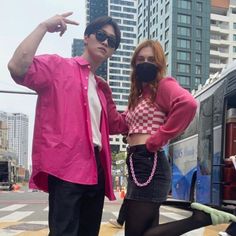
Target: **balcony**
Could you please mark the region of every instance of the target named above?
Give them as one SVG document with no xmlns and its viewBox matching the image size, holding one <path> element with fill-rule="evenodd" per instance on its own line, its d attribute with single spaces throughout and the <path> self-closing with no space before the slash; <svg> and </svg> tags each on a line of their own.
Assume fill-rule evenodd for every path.
<svg viewBox="0 0 236 236">
<path fill-rule="evenodd" d="M 210 27 L 210 31 L 214 33 L 215 32 L 219 34 L 219 33 L 224 35 L 228 35 L 229 33 L 229 29 L 220 27 L 220 26 L 211 25 Z"/>
<path fill-rule="evenodd" d="M 210 52 L 210 56 L 213 56 L 219 58 L 224 58 L 225 59 L 229 57 L 229 52 L 225 50 L 215 50 L 211 49 Z"/>
<path fill-rule="evenodd" d="M 227 46 L 231 45 L 230 41 L 229 40 L 217 39 L 210 39 L 210 44 L 213 45 L 219 45 L 217 46 L 222 45 Z"/>
</svg>

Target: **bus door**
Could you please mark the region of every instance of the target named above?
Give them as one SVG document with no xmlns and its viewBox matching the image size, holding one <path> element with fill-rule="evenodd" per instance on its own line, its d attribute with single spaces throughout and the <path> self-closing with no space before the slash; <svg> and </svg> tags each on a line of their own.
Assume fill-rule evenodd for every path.
<svg viewBox="0 0 236 236">
<path fill-rule="evenodd" d="M 224 118 L 224 96 L 225 90 L 224 92 L 225 83 L 224 83 L 214 92 L 213 97 L 213 154 L 212 159 L 211 180 L 211 203 L 214 205 L 220 205 L 221 200 L 221 195 L 222 173 L 222 162 L 223 158 L 222 157 L 223 153 L 222 144 L 222 137 L 223 131 L 222 126 Z"/>
<path fill-rule="evenodd" d="M 200 102 L 199 125 L 198 145 L 197 170 L 196 196 L 198 202 L 205 203 L 210 203 L 210 199 L 211 195 L 209 190 L 211 189 L 211 168 L 213 149 L 213 95 Z"/>
<path fill-rule="evenodd" d="M 225 98 L 226 107 L 225 111 L 224 128 L 225 126 L 224 152 L 223 165 L 224 163 L 223 174 L 222 198 L 222 200 L 226 203 L 232 204 L 236 205 L 235 198 L 236 200 L 236 170 L 230 158 L 232 156 L 236 156 L 236 69 L 227 76 L 227 82 Z"/>
</svg>

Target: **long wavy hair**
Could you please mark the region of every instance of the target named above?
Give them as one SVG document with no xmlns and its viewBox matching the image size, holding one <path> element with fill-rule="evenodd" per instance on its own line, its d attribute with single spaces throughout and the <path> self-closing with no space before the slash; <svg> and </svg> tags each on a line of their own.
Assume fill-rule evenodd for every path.
<svg viewBox="0 0 236 236">
<path fill-rule="evenodd" d="M 158 67 L 158 71 L 156 79 L 148 84 L 150 91 L 150 99 L 153 104 L 155 102 L 158 85 L 159 81 L 165 76 L 166 70 L 166 61 L 163 49 L 161 45 L 158 41 L 150 40 L 145 40 L 140 44 L 138 45 L 133 54 L 131 61 L 131 84 L 130 93 L 128 101 L 128 109 L 134 109 L 138 102 L 138 100 L 142 94 L 143 91 L 142 82 L 137 81 L 136 76 L 136 60 L 139 53 L 142 49 L 147 47 L 151 47 L 154 53 L 155 63 Z"/>
</svg>

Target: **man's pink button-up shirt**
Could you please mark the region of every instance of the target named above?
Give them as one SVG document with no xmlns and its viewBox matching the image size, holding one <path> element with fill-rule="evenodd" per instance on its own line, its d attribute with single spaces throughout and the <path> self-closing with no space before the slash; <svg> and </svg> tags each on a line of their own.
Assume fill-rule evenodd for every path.
<svg viewBox="0 0 236 236">
<path fill-rule="evenodd" d="M 23 80 L 14 78 L 16 82 L 36 91 L 38 95 L 36 110 L 34 135 L 32 156 L 33 170 L 30 182 L 30 187 L 48 191 L 48 183 L 47 178 L 49 174 L 70 182 L 88 185 L 92 185 L 97 183 L 97 178 L 96 163 L 92 138 L 92 134 L 89 109 L 88 104 L 88 83 L 90 67 L 89 63 L 81 57 L 71 58 L 66 59 L 56 55 L 41 55 L 34 58 L 33 62 Z M 115 104 L 111 101 L 107 102 L 103 92 L 107 89 L 107 84 L 96 76 L 97 86 L 97 92 L 101 103 L 102 109 L 100 129 L 102 140 L 102 149 L 100 153 L 101 162 L 105 173 L 105 194 L 110 199 L 114 199 L 111 174 L 111 157 L 109 143 L 109 133 L 113 134 L 125 132 L 127 128 L 122 119 L 115 110 Z M 108 119 L 108 112 L 112 114 L 114 121 Z"/>
</svg>

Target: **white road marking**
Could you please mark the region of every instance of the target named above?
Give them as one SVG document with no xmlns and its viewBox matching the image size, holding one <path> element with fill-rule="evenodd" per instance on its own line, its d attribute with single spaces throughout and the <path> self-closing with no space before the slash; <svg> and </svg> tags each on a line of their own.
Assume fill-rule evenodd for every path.
<svg viewBox="0 0 236 236">
<path fill-rule="evenodd" d="M 18 234 L 25 232 L 21 230 L 8 230 L 0 229 L 0 235 L 5 236 L 15 236 L 20 235 Z"/>
<path fill-rule="evenodd" d="M 0 222 L 15 222 L 19 221 L 28 216 L 32 214 L 33 213 L 35 212 L 33 211 L 16 211 L 12 213 L 0 218 Z"/>
<path fill-rule="evenodd" d="M 33 224 L 46 225 L 47 226 L 48 225 L 48 221 L 27 221 L 27 224 Z"/>
<path fill-rule="evenodd" d="M 180 220 L 186 218 L 186 216 L 183 216 L 179 214 L 169 212 L 165 212 L 163 213 L 162 211 L 161 216 L 163 216 L 176 220 Z"/>
<path fill-rule="evenodd" d="M 13 211 L 18 210 L 18 209 L 23 207 L 27 205 L 28 204 L 14 204 L 12 205 L 11 205 L 7 207 L 1 208 L 0 211 Z"/>
</svg>

